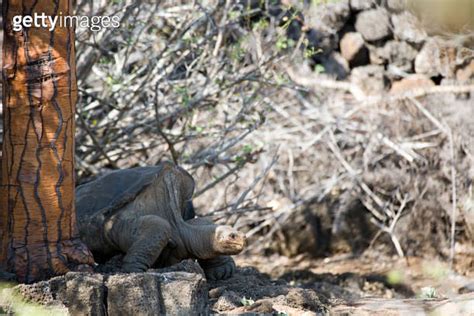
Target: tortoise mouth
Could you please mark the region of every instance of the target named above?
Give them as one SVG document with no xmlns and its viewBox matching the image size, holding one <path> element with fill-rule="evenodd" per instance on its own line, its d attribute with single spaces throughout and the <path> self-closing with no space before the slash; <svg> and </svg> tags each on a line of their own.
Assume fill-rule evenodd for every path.
<svg viewBox="0 0 474 316">
<path fill-rule="evenodd" d="M 246 240 L 244 238 L 243 240 L 237 241 L 227 241 L 226 244 L 232 248 L 240 251 L 244 248 L 246 244 Z"/>
<path fill-rule="evenodd" d="M 220 253 L 224 255 L 234 255 L 240 253 L 244 248 L 244 243 L 227 243 L 227 244 L 221 247 Z"/>
</svg>

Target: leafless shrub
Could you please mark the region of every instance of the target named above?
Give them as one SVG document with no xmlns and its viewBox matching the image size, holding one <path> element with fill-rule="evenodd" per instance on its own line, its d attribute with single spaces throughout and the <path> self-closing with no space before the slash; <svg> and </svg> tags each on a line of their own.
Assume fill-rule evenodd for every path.
<svg viewBox="0 0 474 316">
<path fill-rule="evenodd" d="M 262 142 L 248 139 L 264 122 L 270 106 L 268 100 L 280 87 L 274 80 L 275 66 L 282 57 L 273 50 L 265 50 L 265 46 L 272 45 L 274 28 L 242 27 L 242 17 L 247 11 L 238 10 L 233 1 L 214 3 L 181 3 L 174 1 L 123 1 L 94 3 L 83 1 L 78 6 L 78 15 L 120 15 L 122 25 L 117 29 L 104 29 L 99 32 L 80 30 L 78 34 L 78 74 L 80 97 L 77 112 L 78 131 L 76 136 L 78 174 L 81 182 L 108 169 L 157 164 L 164 159 L 172 160 L 184 166 L 194 174 L 199 181 L 196 196 L 205 195 L 202 199 L 207 201 L 205 211 L 218 215 L 230 210 L 235 213 L 261 208 L 257 204 L 258 186 L 268 172 L 272 160 L 243 189 L 232 186 L 246 167 L 257 161 L 264 150 Z M 266 148 L 271 156 L 274 150 Z"/>
</svg>

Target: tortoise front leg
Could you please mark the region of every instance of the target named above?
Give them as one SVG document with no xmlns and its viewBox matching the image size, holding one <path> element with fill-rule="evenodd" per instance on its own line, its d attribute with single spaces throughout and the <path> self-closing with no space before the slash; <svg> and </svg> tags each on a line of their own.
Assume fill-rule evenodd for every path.
<svg viewBox="0 0 474 316">
<path fill-rule="evenodd" d="M 231 256 L 220 256 L 215 258 L 203 260 L 203 259 L 197 260 L 204 271 L 207 279 L 210 280 L 224 280 L 232 277 L 236 270 L 236 266 L 234 261 Z"/>
<path fill-rule="evenodd" d="M 113 244 L 126 254 L 123 260 L 123 264 L 122 269 L 126 272 L 141 272 L 145 271 L 152 266 L 170 240 L 171 234 L 171 226 L 166 220 L 160 217 L 152 215 L 146 215 L 135 219 L 127 218 L 118 219 L 114 222 L 110 231 L 106 235 Z"/>
</svg>

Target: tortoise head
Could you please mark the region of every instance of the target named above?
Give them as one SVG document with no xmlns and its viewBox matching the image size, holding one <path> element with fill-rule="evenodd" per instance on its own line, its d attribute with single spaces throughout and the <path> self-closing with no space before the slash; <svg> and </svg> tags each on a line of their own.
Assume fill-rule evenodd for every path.
<svg viewBox="0 0 474 316">
<path fill-rule="evenodd" d="M 215 231 L 214 239 L 213 244 L 214 251 L 221 255 L 233 255 L 237 254 L 241 252 L 245 246 L 246 242 L 246 238 L 245 234 L 229 226 L 218 226 Z"/>
</svg>

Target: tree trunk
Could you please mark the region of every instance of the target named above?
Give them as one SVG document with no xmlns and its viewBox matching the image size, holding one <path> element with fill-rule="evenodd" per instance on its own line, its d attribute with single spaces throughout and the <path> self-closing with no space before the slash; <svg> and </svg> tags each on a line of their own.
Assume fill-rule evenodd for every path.
<svg viewBox="0 0 474 316">
<path fill-rule="evenodd" d="M 3 58 L 3 114 L 4 130 L 1 191 L 0 196 L 0 268 L 16 274 L 20 282 L 31 282 L 67 272 L 72 269 L 93 263 L 92 257 L 86 246 L 79 240 L 75 217 L 74 196 L 75 175 L 74 170 L 74 117 L 77 94 L 75 67 L 74 28 L 56 26 L 52 32 L 47 28 L 33 27 L 17 32 L 13 31 L 12 18 L 17 15 L 25 16 L 44 13 L 48 16 L 72 15 L 71 0 L 48 1 L 44 0 L 3 0 L 4 35 Z"/>
</svg>

